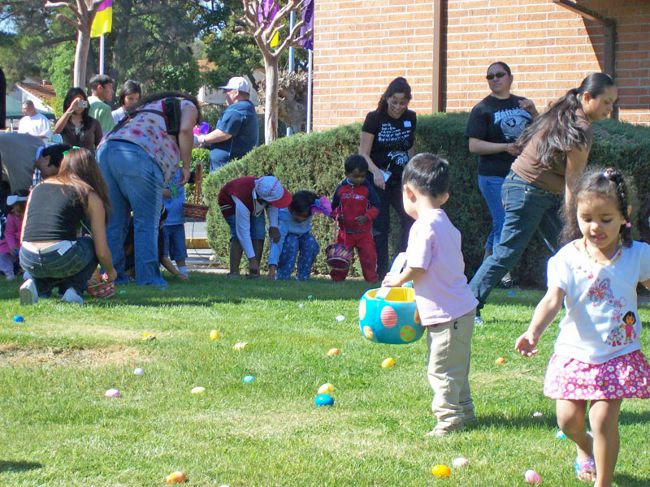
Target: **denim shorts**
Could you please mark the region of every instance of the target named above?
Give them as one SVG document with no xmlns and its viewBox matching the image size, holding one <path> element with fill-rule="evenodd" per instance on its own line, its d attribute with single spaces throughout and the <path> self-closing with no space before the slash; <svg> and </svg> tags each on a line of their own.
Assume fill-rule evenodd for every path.
<svg viewBox="0 0 650 487">
<path fill-rule="evenodd" d="M 61 279 L 68 278 L 75 275 L 83 270 L 92 262 L 96 260 L 93 242 L 90 237 L 80 237 L 62 256 L 58 251 L 46 252 L 33 252 L 22 246 L 20 252 L 20 263 L 22 268 L 28 272 L 33 278 L 42 278 Z"/>
<path fill-rule="evenodd" d="M 187 254 L 185 242 L 185 232 L 183 223 L 176 225 L 163 225 L 163 255 L 168 256 L 172 260 L 176 261 L 180 260 L 184 260 L 187 258 Z"/>
<path fill-rule="evenodd" d="M 250 219 L 250 231 L 252 240 L 265 240 L 265 218 L 264 214 L 257 216 L 251 214 Z M 231 241 L 238 241 L 236 230 L 236 215 L 231 215 L 224 218 L 228 224 L 230 228 L 231 237 Z"/>
</svg>

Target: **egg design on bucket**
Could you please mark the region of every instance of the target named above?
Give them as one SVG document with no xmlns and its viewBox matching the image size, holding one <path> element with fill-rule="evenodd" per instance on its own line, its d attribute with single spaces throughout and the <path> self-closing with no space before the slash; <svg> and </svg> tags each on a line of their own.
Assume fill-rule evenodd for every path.
<svg viewBox="0 0 650 487">
<path fill-rule="evenodd" d="M 372 289 L 366 292 L 362 297 L 359 304 L 359 319 L 360 331 L 366 339 L 380 343 L 389 344 L 407 344 L 415 342 L 422 337 L 424 330 L 416 306 L 414 289 L 406 287 Z"/>
</svg>

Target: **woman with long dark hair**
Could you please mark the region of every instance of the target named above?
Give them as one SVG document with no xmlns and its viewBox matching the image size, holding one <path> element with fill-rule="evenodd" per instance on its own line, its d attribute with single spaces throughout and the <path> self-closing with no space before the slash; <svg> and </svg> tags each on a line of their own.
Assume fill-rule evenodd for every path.
<svg viewBox="0 0 650 487">
<path fill-rule="evenodd" d="M 377 190 L 380 201 L 379 215 L 373 224 L 373 232 L 377 253 L 377 273 L 381 281 L 388 269 L 389 254 L 388 247 L 390 224 L 390 206 L 396 210 L 400 221 L 400 231 L 398 253 L 405 250 L 410 227 L 413 221 L 405 212 L 403 207 L 401 177 L 403 169 L 414 154 L 414 148 L 416 125 L 416 113 L 407 107 L 412 97 L 411 88 L 405 78 L 399 76 L 390 83 L 379 101 L 377 109 L 367 114 L 362 129 L 360 141 L 359 152 L 367 161 L 373 182 Z"/>
<path fill-rule="evenodd" d="M 107 230 L 109 246 L 113 254 L 118 276 L 117 283 L 128 284 L 128 277 L 125 273 L 124 241 L 126 237 L 130 211 L 133 212 L 135 254 L 135 278 L 138 285 L 166 286 L 166 282 L 160 275 L 158 251 L 158 231 L 162 201 L 163 186 L 173 179 L 182 160 L 180 185 L 184 185 L 189 180 L 193 135 L 192 130 L 200 116 L 198 101 L 193 97 L 178 92 L 154 93 L 146 97 L 133 109 L 128 120 L 116 126 L 104 139 L 98 150 L 99 164 L 108 186 L 113 209 Z"/>
<path fill-rule="evenodd" d="M 89 115 L 89 104 L 87 96 L 82 88 L 74 87 L 69 89 L 65 96 L 63 105 L 64 113 L 56 123 L 52 133 L 61 134 L 64 143 L 71 146 L 82 147 L 92 151 L 94 153 L 102 138 L 102 130 L 99 122 Z"/>
<path fill-rule="evenodd" d="M 39 296 L 48 296 L 56 286 L 64 301 L 83 304 L 82 295 L 91 276 L 100 262 L 110 282 L 116 279 L 116 275 L 106 237 L 106 223 L 111 206 L 106 185 L 92 152 L 83 148 L 69 150 L 64 157 L 58 174 L 46 179 L 32 190 L 26 207 L 20 253 L 20 265 L 31 276 L 20 288 L 20 304 L 30 304 L 36 302 Z M 77 237 L 82 221 L 90 221 L 91 236 Z"/>
<path fill-rule="evenodd" d="M 138 105 L 142 95 L 140 84 L 133 80 L 127 80 L 119 91 L 118 100 L 119 108 L 112 111 L 112 116 L 115 124 L 119 123 L 134 107 Z"/>
<path fill-rule="evenodd" d="M 578 88 L 571 89 L 545 112 L 537 117 L 518 139 L 517 144 L 521 149 L 521 153 L 515 161 L 502 187 L 505 216 L 499 243 L 477 271 L 470 283 L 473 293 L 479 301 L 479 309 L 484 305 L 490 292 L 503 276 L 515 266 L 535 232 L 539 230 L 551 250 L 555 253 L 561 226 L 559 212 L 564 200 L 570 202 L 573 187 L 585 169 L 592 141 L 592 122 L 606 118 L 611 112 L 618 95 L 614 81 L 608 74 L 594 73 L 585 78 Z"/>
</svg>

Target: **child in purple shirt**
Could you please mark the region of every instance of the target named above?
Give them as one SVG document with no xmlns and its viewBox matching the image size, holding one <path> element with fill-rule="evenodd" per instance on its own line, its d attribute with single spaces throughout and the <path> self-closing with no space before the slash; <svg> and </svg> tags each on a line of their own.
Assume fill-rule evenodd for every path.
<svg viewBox="0 0 650 487">
<path fill-rule="evenodd" d="M 471 339 L 477 302 L 470 290 L 464 272 L 464 263 L 461 251 L 461 235 L 441 208 L 449 198 L 450 171 L 448 162 L 432 154 L 423 153 L 415 156 L 406 166 L 402 175 L 404 209 L 408 215 L 416 220 L 411 228 L 406 253 L 407 265 L 400 274 L 388 274 L 381 285 L 387 287 L 400 286 L 409 281 L 413 281 L 418 311 L 423 325 L 427 330 L 428 354 L 428 378 L 434 393 L 432 408 L 438 422 L 429 435 L 440 436 L 463 429 L 465 425 L 476 421 L 468 380 L 470 364 Z"/>
</svg>

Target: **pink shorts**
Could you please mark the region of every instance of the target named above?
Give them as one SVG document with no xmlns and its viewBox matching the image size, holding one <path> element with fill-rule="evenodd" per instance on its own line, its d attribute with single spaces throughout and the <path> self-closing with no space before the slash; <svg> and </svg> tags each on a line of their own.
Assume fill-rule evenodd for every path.
<svg viewBox="0 0 650 487">
<path fill-rule="evenodd" d="M 650 399 L 650 365 L 641 351 L 639 350 L 610 360 L 601 364 L 589 364 L 570 358 L 555 355 L 551 356 L 544 383 L 544 394 L 548 397 L 554 399 L 581 400 L 598 400 L 632 398 Z"/>
</svg>

